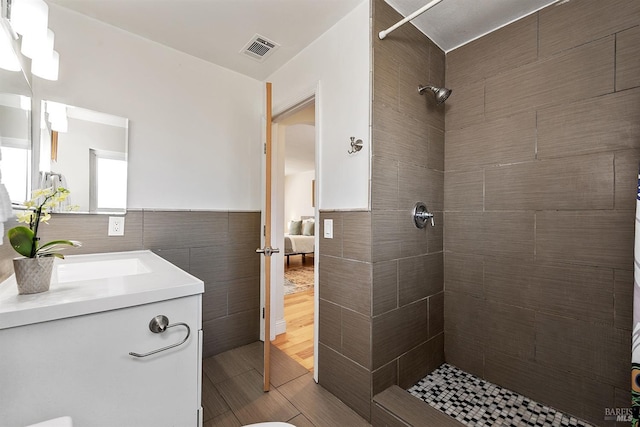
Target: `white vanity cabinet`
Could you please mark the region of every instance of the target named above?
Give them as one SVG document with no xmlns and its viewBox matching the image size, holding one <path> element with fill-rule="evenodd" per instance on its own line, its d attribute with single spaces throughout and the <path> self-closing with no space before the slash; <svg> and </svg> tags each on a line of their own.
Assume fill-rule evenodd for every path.
<svg viewBox="0 0 640 427">
<path fill-rule="evenodd" d="M 151 291 L 136 289 L 136 280 L 153 274 L 153 268 L 166 267 L 177 277 L 179 269 L 155 258 L 154 254 L 143 252 L 149 258 L 145 263 L 149 271 L 142 274 L 131 274 L 128 280 L 95 279 L 109 282 L 104 284 L 115 295 L 124 296 L 123 287 L 128 287 L 134 301 L 150 300 L 127 306 L 122 298 L 112 298 L 112 307 L 106 310 L 104 300 L 83 299 L 84 303 L 67 306 L 71 314 L 40 322 L 34 320 L 39 309 L 44 319 L 51 316 L 52 305 L 45 305 L 29 309 L 30 302 L 53 297 L 57 290 L 60 298 L 72 300 L 74 292 L 68 283 L 52 288 L 49 295 L 7 297 L 6 283 L 0 284 L 0 426 L 21 426 L 62 416 L 71 416 L 75 427 L 100 426 L 198 426 L 201 418 L 201 304 L 202 282 L 183 272 L 187 280 L 179 284 L 180 291 L 171 291 L 161 283 L 166 276 L 158 275 L 156 288 L 152 283 L 138 285 Z M 33 313 L 22 313 L 30 323 L 6 327 L 13 322 L 10 316 L 2 316 L 3 303 L 25 303 L 24 309 Z M 159 315 L 167 316 L 170 326 L 164 331 L 155 333 L 150 330 L 150 320 Z M 177 344 L 185 340 L 189 329 L 190 334 L 184 343 L 145 357 L 133 357 L 130 352 L 142 354 Z M 77 286 L 97 286 L 93 283 L 73 283 Z"/>
</svg>

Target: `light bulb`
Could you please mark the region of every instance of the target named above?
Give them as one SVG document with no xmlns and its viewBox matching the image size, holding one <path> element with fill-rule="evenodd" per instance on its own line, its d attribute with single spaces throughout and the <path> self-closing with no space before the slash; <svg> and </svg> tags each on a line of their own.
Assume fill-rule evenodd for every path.
<svg viewBox="0 0 640 427">
<path fill-rule="evenodd" d="M 26 56 L 33 59 L 39 57 L 48 57 L 52 55 L 54 44 L 54 34 L 52 30 L 48 29 L 45 37 L 28 34 L 22 36 L 21 47 L 21 52 Z"/>
<path fill-rule="evenodd" d="M 54 50 L 51 56 L 45 57 L 37 57 L 32 60 L 31 69 L 32 73 L 37 76 L 44 79 L 53 81 L 58 80 L 59 64 L 59 56 L 58 52 Z"/>
<path fill-rule="evenodd" d="M 20 108 L 23 110 L 27 111 L 31 111 L 31 98 L 23 95 L 19 95 L 20 99 Z"/>
<path fill-rule="evenodd" d="M 13 0 L 11 10 L 11 16 L 10 20 L 14 31 L 23 36 L 27 35 L 37 37 L 46 37 L 48 25 L 48 5 L 42 0 Z"/>
<path fill-rule="evenodd" d="M 2 27 L 0 31 L 0 68 L 10 71 L 20 71 L 21 67 L 20 63 L 11 42 L 12 39 L 9 34 L 8 29 L 4 25 L 0 25 Z"/>
<path fill-rule="evenodd" d="M 68 128 L 68 120 L 66 116 L 58 116 L 54 119 L 56 120 L 51 121 L 51 129 L 58 132 L 63 133 L 67 132 Z"/>
</svg>

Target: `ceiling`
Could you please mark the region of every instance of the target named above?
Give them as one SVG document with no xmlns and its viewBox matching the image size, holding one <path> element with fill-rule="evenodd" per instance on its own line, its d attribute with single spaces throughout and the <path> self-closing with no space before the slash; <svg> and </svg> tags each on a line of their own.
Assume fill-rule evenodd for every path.
<svg viewBox="0 0 640 427">
<path fill-rule="evenodd" d="M 262 81 L 287 62 L 357 6 L 363 0 L 45 0 L 49 3 L 57 4 L 151 40 Z M 281 45 L 267 58 L 260 62 L 239 53 L 256 33 Z"/>
<path fill-rule="evenodd" d="M 262 81 L 287 62 L 357 6 L 362 0 L 47 0 L 140 36 Z M 445 51 L 451 50 L 558 0 L 444 0 L 412 22 Z M 256 33 L 281 45 L 261 63 L 239 53 Z M 385 0 L 405 17 L 426 4 L 429 0 Z"/>
</svg>

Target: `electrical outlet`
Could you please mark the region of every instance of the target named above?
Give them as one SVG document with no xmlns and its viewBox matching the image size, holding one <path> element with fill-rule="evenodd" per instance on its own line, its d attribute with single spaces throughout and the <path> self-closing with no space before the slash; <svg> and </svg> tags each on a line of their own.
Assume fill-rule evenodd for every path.
<svg viewBox="0 0 640 427">
<path fill-rule="evenodd" d="M 109 221 L 108 236 L 124 236 L 124 231 L 125 217 L 109 217 Z"/>
</svg>

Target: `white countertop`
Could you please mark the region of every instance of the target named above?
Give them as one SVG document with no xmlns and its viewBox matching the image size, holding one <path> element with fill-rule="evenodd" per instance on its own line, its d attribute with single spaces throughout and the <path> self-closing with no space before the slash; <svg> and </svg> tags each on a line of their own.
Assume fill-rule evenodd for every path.
<svg viewBox="0 0 640 427">
<path fill-rule="evenodd" d="M 30 324 L 128 307 L 204 293 L 204 282 L 187 273 L 150 251 L 137 251 L 65 256 L 64 260 L 56 259 L 50 290 L 42 293 L 19 296 L 14 274 L 0 284 L 0 330 Z"/>
</svg>

